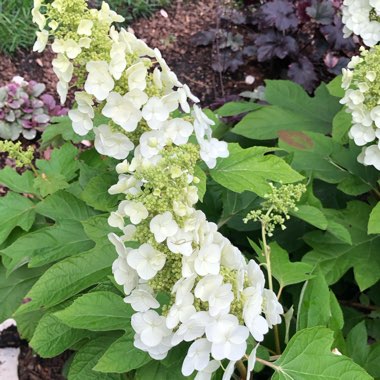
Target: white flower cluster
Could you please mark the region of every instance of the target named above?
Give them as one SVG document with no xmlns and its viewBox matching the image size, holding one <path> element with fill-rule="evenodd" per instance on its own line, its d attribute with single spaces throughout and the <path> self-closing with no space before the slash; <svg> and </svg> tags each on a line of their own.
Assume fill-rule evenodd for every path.
<svg viewBox="0 0 380 380">
<path fill-rule="evenodd" d="M 360 56 L 353 57 L 347 69 L 343 69 L 343 75 L 342 86 L 345 91 L 345 95 L 341 101 L 341 103 L 346 105 L 348 111 L 352 116 L 352 126 L 349 132 L 349 137 L 354 140 L 355 144 L 362 147 L 362 152 L 358 157 L 358 161 L 367 166 L 373 166 L 380 171 L 380 107 L 378 89 L 380 78 L 380 73 L 377 68 L 378 64 L 379 50 L 377 47 L 369 51 L 362 49 Z"/>
<path fill-rule="evenodd" d="M 366 45 L 371 47 L 377 44 L 380 40 L 380 0 L 344 0 L 342 10 L 342 21 L 344 25 L 343 31 L 346 38 L 353 33 L 361 37 Z"/>
<path fill-rule="evenodd" d="M 262 271 L 253 260 L 247 261 L 239 250 L 217 231 L 217 226 L 207 221 L 204 213 L 194 208 L 198 198 L 194 168 L 199 156 L 211 168 L 215 167 L 218 157 L 228 157 L 228 144 L 212 137 L 212 120 L 195 104 L 192 108 L 188 101 L 200 102 L 170 69 L 157 49 L 153 50 L 132 34 L 123 29 L 119 33 L 111 24 L 120 19 L 104 2 L 101 11 L 90 10 L 76 22 L 77 37 L 55 39 L 53 49 L 58 55 L 52 64 L 59 80 L 58 90 L 63 102 L 81 56 L 86 57 L 98 35 L 97 25 L 109 26 L 109 35 L 102 45 L 107 47 L 106 54 L 98 53 L 101 58 L 86 61 L 83 87 L 75 93 L 77 107 L 69 113 L 75 132 L 83 136 L 93 129 L 95 134 L 95 147 L 98 152 L 122 161 L 115 167 L 119 175 L 119 181 L 109 189 L 109 194 L 124 194 L 125 198 L 107 220 L 111 226 L 120 229 L 120 236 L 112 233 L 109 238 L 119 254 L 112 268 L 117 283 L 123 286 L 126 296 L 125 300 L 136 312 L 132 317 L 132 326 L 135 332 L 135 346 L 158 360 L 163 359 L 171 348 L 185 341 L 191 343 L 182 367 L 183 375 L 189 375 L 197 371 L 196 379 L 209 379 L 224 359 L 230 360 L 225 379 L 232 376 L 235 362 L 245 357 L 248 347 L 247 341 L 250 335 L 259 343 L 273 325 L 280 323 L 283 310 L 274 293 L 264 287 L 265 281 Z M 41 28 L 35 48 L 41 50 L 46 44 L 49 33 L 44 29 L 47 22 L 52 35 L 60 23 L 40 13 L 41 1 L 35 1 L 34 18 Z M 67 7 L 83 0 L 55 0 L 50 4 L 64 13 Z M 93 120 L 98 109 L 110 122 L 94 128 Z M 171 297 L 168 302 L 158 302 L 160 293 L 168 293 Z M 251 347 L 249 369 L 253 368 L 256 350 Z M 127 242 L 136 241 L 138 248 L 129 248 Z"/>
</svg>

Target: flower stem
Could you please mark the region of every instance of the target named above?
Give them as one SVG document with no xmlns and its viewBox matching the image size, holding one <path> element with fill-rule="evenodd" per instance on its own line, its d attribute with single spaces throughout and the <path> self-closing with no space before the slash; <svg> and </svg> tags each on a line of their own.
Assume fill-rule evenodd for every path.
<svg viewBox="0 0 380 380">
<path fill-rule="evenodd" d="M 237 361 L 236 366 L 240 374 L 240 378 L 243 380 L 245 380 L 247 376 L 247 370 L 242 360 L 238 360 L 240 361 Z"/>
<path fill-rule="evenodd" d="M 260 358 L 256 358 L 256 361 L 269 367 L 275 370 L 276 371 L 281 372 L 281 367 L 278 366 L 270 362 Z"/>
<path fill-rule="evenodd" d="M 270 256 L 271 252 L 270 248 L 267 243 L 266 236 L 266 223 L 264 222 L 270 214 L 272 211 L 273 207 L 271 207 L 267 212 L 264 218 L 262 219 L 261 224 L 261 231 L 263 247 L 263 253 L 265 257 L 266 261 L 266 266 L 268 274 L 268 282 L 269 288 L 273 293 L 273 284 L 271 264 L 271 260 Z M 281 348 L 279 334 L 278 326 L 274 325 L 273 329 L 274 333 L 275 345 L 277 354 L 281 354 Z"/>
</svg>

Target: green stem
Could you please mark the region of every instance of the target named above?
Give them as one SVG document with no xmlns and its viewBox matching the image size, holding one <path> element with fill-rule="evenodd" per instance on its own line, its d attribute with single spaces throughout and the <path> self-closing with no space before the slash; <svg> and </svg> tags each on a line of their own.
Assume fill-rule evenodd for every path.
<svg viewBox="0 0 380 380">
<path fill-rule="evenodd" d="M 261 224 L 261 231 L 263 247 L 263 253 L 265 257 L 266 261 L 266 265 L 268 274 L 268 282 L 269 288 L 272 292 L 273 290 L 273 281 L 272 276 L 270 252 L 270 248 L 267 243 L 266 236 L 266 223 L 262 221 Z M 281 354 L 281 348 L 279 334 L 278 326 L 276 324 L 273 329 L 274 333 L 275 345 L 277 354 Z M 263 220 L 266 220 L 272 211 L 273 207 L 271 207 L 267 212 Z"/>
<path fill-rule="evenodd" d="M 240 374 L 241 379 L 244 380 L 246 379 L 247 375 L 247 370 L 242 360 L 238 360 L 240 361 L 237 361 L 236 366 Z"/>
<path fill-rule="evenodd" d="M 270 362 L 260 358 L 256 358 L 256 361 L 269 367 L 275 370 L 276 371 L 281 372 L 281 367 L 278 366 Z"/>
</svg>

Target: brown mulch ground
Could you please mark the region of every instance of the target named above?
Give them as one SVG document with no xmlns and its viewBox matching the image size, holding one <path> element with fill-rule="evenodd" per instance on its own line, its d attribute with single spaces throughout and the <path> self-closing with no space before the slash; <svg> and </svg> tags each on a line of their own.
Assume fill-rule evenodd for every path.
<svg viewBox="0 0 380 380">
<path fill-rule="evenodd" d="M 19 380 L 66 380 L 62 374 L 62 369 L 66 361 L 72 353 L 68 352 L 54 358 L 48 359 L 43 359 L 34 354 L 33 352 L 29 347 L 26 341 L 21 339 L 18 334 L 16 327 L 13 326 L 0 333 L 0 348 L 7 347 L 20 348 L 19 363 L 19 371 L 18 369 Z M 12 379 L 0 379 L 3 380 L 14 380 Z"/>
<path fill-rule="evenodd" d="M 131 27 L 137 36 L 145 40 L 150 46 L 159 48 L 162 52 L 169 65 L 183 83 L 187 83 L 195 94 L 203 101 L 203 105 L 208 105 L 218 99 L 227 97 L 231 95 L 238 95 L 241 91 L 253 90 L 253 86 L 245 83 L 246 76 L 251 75 L 256 78 L 255 86 L 259 84 L 262 77 L 261 71 L 252 65 L 246 65 L 233 75 L 226 73 L 220 75 L 211 68 L 213 58 L 215 61 L 215 52 L 213 46 L 195 47 L 192 41 L 192 36 L 201 31 L 216 27 L 220 15 L 223 11 L 223 0 L 194 1 L 186 0 L 178 0 L 173 2 L 172 6 L 166 9 L 167 15 L 159 10 L 150 20 L 142 19 L 133 23 Z M 14 57 L 5 56 L 0 54 L 0 86 L 10 81 L 13 76 L 20 75 L 29 80 L 33 79 L 46 84 L 48 91 L 55 96 L 56 78 L 51 65 L 54 54 L 47 49 L 43 54 L 21 51 L 16 53 Z"/>
</svg>

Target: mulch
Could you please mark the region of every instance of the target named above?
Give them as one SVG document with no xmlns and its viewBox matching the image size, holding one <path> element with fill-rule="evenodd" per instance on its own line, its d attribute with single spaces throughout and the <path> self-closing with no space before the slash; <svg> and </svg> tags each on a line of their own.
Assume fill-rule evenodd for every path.
<svg viewBox="0 0 380 380">
<path fill-rule="evenodd" d="M 12 326 L 0 333 L 0 348 L 10 347 L 13 348 L 20 348 L 19 362 L 19 366 L 18 370 L 19 380 L 65 380 L 65 378 L 62 374 L 62 370 L 66 361 L 70 356 L 71 352 L 66 352 L 54 358 L 48 359 L 43 359 L 36 355 L 28 345 L 27 341 L 21 339 L 17 332 L 16 326 Z M 12 379 L 1 379 L 4 380 L 14 380 Z"/>
</svg>

